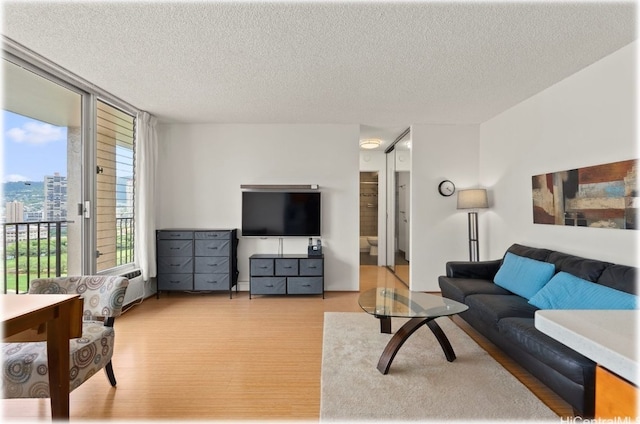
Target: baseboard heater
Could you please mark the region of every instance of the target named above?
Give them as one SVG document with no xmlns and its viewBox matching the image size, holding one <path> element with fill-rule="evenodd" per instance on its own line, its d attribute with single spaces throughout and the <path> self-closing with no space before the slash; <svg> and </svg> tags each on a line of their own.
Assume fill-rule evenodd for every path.
<svg viewBox="0 0 640 424">
<path fill-rule="evenodd" d="M 129 284 L 125 293 L 123 305 L 125 307 L 133 302 L 138 301 L 142 299 L 144 295 L 144 283 L 140 269 L 136 269 L 126 273 L 120 275 L 129 279 Z"/>
</svg>

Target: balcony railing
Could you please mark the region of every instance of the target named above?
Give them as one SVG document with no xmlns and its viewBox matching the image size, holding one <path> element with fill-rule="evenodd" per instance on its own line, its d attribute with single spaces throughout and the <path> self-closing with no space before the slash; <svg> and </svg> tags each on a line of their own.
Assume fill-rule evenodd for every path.
<svg viewBox="0 0 640 424">
<path fill-rule="evenodd" d="M 2 285 L 4 293 L 24 293 L 28 292 L 30 281 L 35 278 L 49 278 L 67 275 L 67 239 L 68 221 L 41 221 L 35 222 L 3 223 L 2 242 L 3 249 L 2 253 L 3 259 Z M 116 218 L 116 266 L 132 262 L 134 258 L 133 218 Z"/>
</svg>

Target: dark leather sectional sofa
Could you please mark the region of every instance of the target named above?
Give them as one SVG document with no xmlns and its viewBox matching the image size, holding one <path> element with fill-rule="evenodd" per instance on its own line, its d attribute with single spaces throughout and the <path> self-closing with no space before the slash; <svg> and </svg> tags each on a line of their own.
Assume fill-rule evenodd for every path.
<svg viewBox="0 0 640 424">
<path fill-rule="evenodd" d="M 534 325 L 534 312 L 539 309 L 529 304 L 527 300 L 495 284 L 492 280 L 503 262 L 499 260 L 478 262 L 447 262 L 446 267 L 446 276 L 439 276 L 439 283 L 443 296 L 469 305 L 468 310 L 460 314 L 462 318 L 570 404 L 578 416 L 593 417 L 595 405 L 595 363 L 587 358 L 537 330 Z M 514 244 L 506 251 L 517 255 L 554 264 L 556 273 L 562 271 L 567 272 L 585 280 L 637 295 L 637 268 L 579 257 L 556 251 Z"/>
</svg>

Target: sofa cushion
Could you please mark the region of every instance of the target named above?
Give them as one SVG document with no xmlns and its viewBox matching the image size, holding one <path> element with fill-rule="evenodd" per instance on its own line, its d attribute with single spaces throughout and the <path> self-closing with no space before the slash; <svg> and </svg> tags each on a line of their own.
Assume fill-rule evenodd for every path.
<svg viewBox="0 0 640 424">
<path fill-rule="evenodd" d="M 638 289 L 637 268 L 624 265 L 614 264 L 608 266 L 602 273 L 600 277 L 597 281 L 598 284 L 604 285 L 612 288 L 618 290 L 633 294 L 638 295 Z"/>
<path fill-rule="evenodd" d="M 556 267 L 556 272 L 560 272 L 563 271 L 574 275 L 578 277 L 589 281 L 596 282 L 604 270 L 610 263 L 592 259 L 588 259 L 559 252 L 551 252 L 547 261 L 554 264 Z"/>
<path fill-rule="evenodd" d="M 516 255 L 530 258 L 536 260 L 542 261 L 546 261 L 552 251 L 548 249 L 531 247 L 518 244 L 514 244 L 509 247 L 507 251 Z"/>
<path fill-rule="evenodd" d="M 538 293 L 529 300 L 529 303 L 541 309 L 633 309 L 637 308 L 637 296 L 584 280 L 565 272 L 560 272 L 553 277 Z"/>
<path fill-rule="evenodd" d="M 508 317 L 534 317 L 534 313 L 538 308 L 528 303 L 526 299 L 516 295 L 475 294 L 467 296 L 466 302 L 470 309 L 475 309 L 485 320 L 491 324 L 495 324 L 501 319 Z"/>
<path fill-rule="evenodd" d="M 536 293 L 551 279 L 555 272 L 555 268 L 552 264 L 516 255 L 512 253 L 508 252 L 505 256 L 504 260 L 494 279 L 496 284 L 506 289 L 527 299 L 529 299 Z"/>
<path fill-rule="evenodd" d="M 499 294 L 508 295 L 512 293 L 497 285 L 493 282 L 494 281 L 470 278 L 453 278 L 441 276 L 439 278 L 439 283 L 441 290 L 443 296 L 459 302 L 464 303 L 467 295 L 474 294 Z"/>
<path fill-rule="evenodd" d="M 535 318 L 508 317 L 501 320 L 497 324 L 500 334 L 507 340 L 511 341 L 532 356 L 579 384 L 583 385 L 587 383 L 586 379 L 592 374 L 595 366 L 594 362 L 554 339 L 541 332 L 535 328 Z"/>
</svg>

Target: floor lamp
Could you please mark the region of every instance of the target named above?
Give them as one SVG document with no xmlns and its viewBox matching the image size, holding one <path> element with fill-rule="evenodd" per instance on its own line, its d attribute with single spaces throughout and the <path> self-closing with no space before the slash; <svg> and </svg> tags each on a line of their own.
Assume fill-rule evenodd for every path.
<svg viewBox="0 0 640 424">
<path fill-rule="evenodd" d="M 472 209 L 468 213 L 468 226 L 469 248 L 469 261 L 479 261 L 479 246 L 478 223 L 478 214 L 477 209 L 488 208 L 487 194 L 486 189 L 468 189 L 458 191 L 457 204 L 457 209 Z"/>
</svg>

